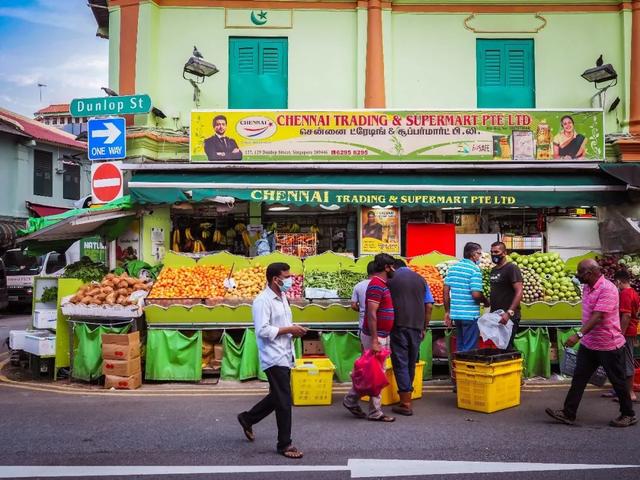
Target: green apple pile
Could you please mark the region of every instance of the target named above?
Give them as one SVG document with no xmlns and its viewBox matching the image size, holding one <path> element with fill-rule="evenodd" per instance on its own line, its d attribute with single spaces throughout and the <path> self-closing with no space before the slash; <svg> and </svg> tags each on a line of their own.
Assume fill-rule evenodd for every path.
<svg viewBox="0 0 640 480">
<path fill-rule="evenodd" d="M 538 253 L 531 255 L 523 256 L 513 252 L 511 259 L 522 269 L 528 269 L 537 274 L 541 279 L 544 292 L 544 300 L 550 302 L 564 301 L 575 302 L 580 299 L 580 291 L 566 272 L 564 263 L 557 253 Z"/>
</svg>

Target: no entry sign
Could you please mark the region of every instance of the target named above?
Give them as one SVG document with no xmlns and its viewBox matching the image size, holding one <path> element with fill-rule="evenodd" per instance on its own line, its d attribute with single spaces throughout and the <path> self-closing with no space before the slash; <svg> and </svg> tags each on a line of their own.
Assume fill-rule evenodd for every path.
<svg viewBox="0 0 640 480">
<path fill-rule="evenodd" d="M 105 162 L 103 163 L 96 163 L 92 164 L 91 174 L 92 198 L 94 204 L 102 204 L 107 203 L 122 197 L 123 193 L 123 177 L 121 168 L 121 162 Z"/>
</svg>

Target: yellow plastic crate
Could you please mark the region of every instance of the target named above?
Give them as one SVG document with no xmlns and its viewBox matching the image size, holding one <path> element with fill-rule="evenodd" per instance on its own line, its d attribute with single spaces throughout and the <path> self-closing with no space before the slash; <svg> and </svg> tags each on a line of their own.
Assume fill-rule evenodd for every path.
<svg viewBox="0 0 640 480">
<path fill-rule="evenodd" d="M 299 406 L 308 405 L 331 405 L 332 401 L 332 396 L 333 376 L 335 367 L 328 358 L 302 358 L 296 360 L 296 366 L 292 369 L 291 378 L 293 405 Z"/>
<path fill-rule="evenodd" d="M 521 388 L 522 359 L 490 364 L 478 363 L 454 360 L 455 365 L 457 390 L 457 404 L 458 408 L 488 413 L 492 413 L 501 410 L 519 405 Z"/>
<path fill-rule="evenodd" d="M 381 391 L 381 402 L 383 406 L 392 405 L 397 403 L 401 400 L 397 391 L 398 388 L 390 359 L 388 357 L 385 364 L 385 372 L 389 384 Z M 416 363 L 415 375 L 413 385 L 412 399 L 417 399 L 422 398 L 423 392 L 423 373 L 426 362 L 420 361 Z M 361 399 L 368 402 L 369 398 L 370 397 L 366 396 Z"/>
</svg>

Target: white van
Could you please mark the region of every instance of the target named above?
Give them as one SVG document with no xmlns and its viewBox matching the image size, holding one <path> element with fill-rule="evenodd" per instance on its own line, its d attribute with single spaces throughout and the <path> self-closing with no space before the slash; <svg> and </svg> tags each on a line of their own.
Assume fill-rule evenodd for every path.
<svg viewBox="0 0 640 480">
<path fill-rule="evenodd" d="M 5 265 L 9 305 L 24 305 L 32 303 L 34 276 L 61 276 L 68 264 L 78 261 L 80 256 L 80 247 L 79 242 L 75 242 L 65 253 L 53 251 L 38 257 L 28 255 L 25 249 L 10 249 L 1 257 Z"/>
</svg>

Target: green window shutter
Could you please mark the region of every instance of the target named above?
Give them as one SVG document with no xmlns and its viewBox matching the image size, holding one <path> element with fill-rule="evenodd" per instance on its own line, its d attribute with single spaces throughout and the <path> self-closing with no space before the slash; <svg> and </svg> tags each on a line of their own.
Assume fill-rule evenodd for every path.
<svg viewBox="0 0 640 480">
<path fill-rule="evenodd" d="M 245 37 L 241 38 L 230 38 L 229 95 L 228 108 L 267 109 L 282 109 L 288 107 L 288 68 L 287 64 L 288 48 L 287 38 L 256 38 Z"/>
<path fill-rule="evenodd" d="M 478 39 L 477 44 L 477 108 L 535 108 L 535 86 L 533 40 L 494 40 Z"/>
</svg>

